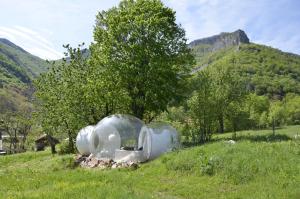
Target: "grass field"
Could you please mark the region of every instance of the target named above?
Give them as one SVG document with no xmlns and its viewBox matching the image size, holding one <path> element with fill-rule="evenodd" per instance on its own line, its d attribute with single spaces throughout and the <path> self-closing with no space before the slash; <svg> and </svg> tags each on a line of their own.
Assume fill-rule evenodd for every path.
<svg viewBox="0 0 300 199">
<path fill-rule="evenodd" d="M 152 162 L 142 164 L 140 168 L 136 170 L 123 169 L 119 170 L 105 170 L 73 168 L 73 155 L 52 156 L 49 151 L 41 152 L 29 152 L 21 154 L 0 157 L 0 198 L 111 198 L 159 198 L 168 199 L 193 198 L 198 199 L 205 198 L 241 198 L 258 199 L 262 198 L 279 199 L 300 199 L 300 140 L 293 137 L 300 132 L 300 126 L 292 126 L 276 130 L 276 137 L 271 136 L 271 131 L 245 131 L 237 133 L 237 143 L 233 145 L 227 143 L 223 140 L 233 137 L 231 133 L 214 136 L 215 141 L 204 145 L 179 150 L 165 155 Z"/>
</svg>

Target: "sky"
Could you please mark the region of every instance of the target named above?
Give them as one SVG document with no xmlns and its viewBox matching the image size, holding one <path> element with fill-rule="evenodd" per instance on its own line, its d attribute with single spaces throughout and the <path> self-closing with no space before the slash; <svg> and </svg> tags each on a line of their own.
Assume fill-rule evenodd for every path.
<svg viewBox="0 0 300 199">
<path fill-rule="evenodd" d="M 232 32 L 238 29 L 244 30 L 248 36 L 251 42 L 262 44 L 274 47 L 284 51 L 300 54 L 300 0 L 163 0 L 166 6 L 170 7 L 176 11 L 177 23 L 181 24 L 186 31 L 186 36 L 189 42 L 193 40 L 218 34 L 222 32 Z M 8 0 L 0 0 L 0 38 L 5 38 L 20 46 L 30 53 L 45 59 L 53 60 L 63 57 L 63 44 L 70 44 L 75 47 L 80 43 L 85 42 L 87 46 L 93 41 L 93 29 L 97 12 L 108 9 L 119 4 L 119 0 Z"/>
</svg>

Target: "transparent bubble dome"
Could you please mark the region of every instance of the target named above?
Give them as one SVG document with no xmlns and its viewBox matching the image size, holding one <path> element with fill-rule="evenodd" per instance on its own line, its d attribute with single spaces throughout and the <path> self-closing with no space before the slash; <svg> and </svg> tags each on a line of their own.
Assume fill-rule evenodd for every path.
<svg viewBox="0 0 300 199">
<path fill-rule="evenodd" d="M 124 115 L 118 114 L 119 115 L 114 115 L 107 117 L 103 119 L 96 125 L 94 130 L 91 136 L 91 152 L 98 158 L 109 158 L 113 159 L 115 157 L 115 153 L 116 149 L 120 149 L 137 150 L 138 146 L 138 142 L 140 130 L 144 126 L 144 122 L 133 116 L 128 115 Z"/>
</svg>

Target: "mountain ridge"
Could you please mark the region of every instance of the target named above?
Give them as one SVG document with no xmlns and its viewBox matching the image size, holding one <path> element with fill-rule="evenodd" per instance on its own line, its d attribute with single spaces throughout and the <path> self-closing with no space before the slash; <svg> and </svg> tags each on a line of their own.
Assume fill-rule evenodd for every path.
<svg viewBox="0 0 300 199">
<path fill-rule="evenodd" d="M 24 50 L 24 49 L 19 46 L 18 46 L 12 42 L 5 38 L 0 38 L 0 43 L 5 44 L 11 47 L 18 49 L 23 52 L 25 53 L 29 53 L 28 52 Z"/>
<path fill-rule="evenodd" d="M 249 44 L 250 42 L 249 38 L 248 37 L 244 31 L 240 29 L 237 30 L 233 32 L 223 32 L 219 34 L 208 37 L 203 38 L 195 40 L 189 43 L 189 47 L 193 48 L 194 47 L 202 44 L 203 45 L 209 45 L 211 46 L 211 50 L 213 51 L 232 46 L 239 45 L 243 43 L 245 44 Z"/>
<path fill-rule="evenodd" d="M 288 93 L 300 94 L 300 56 L 296 54 L 284 52 L 278 49 L 264 45 L 252 43 L 251 44 L 245 32 L 241 30 L 238 30 L 232 33 L 222 33 L 208 38 L 197 40 L 190 47 L 195 57 L 197 63 L 193 70 L 193 74 L 206 68 L 218 66 L 230 67 L 237 71 L 247 84 L 249 90 L 254 92 L 259 95 L 265 95 L 273 99 L 282 99 Z M 220 41 L 228 41 L 228 45 L 219 46 Z M 217 44 L 218 48 L 214 48 Z"/>
</svg>

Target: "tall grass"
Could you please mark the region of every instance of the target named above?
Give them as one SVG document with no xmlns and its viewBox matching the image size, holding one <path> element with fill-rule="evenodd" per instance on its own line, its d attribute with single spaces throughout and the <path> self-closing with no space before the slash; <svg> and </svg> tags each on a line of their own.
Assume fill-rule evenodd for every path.
<svg viewBox="0 0 300 199">
<path fill-rule="evenodd" d="M 261 198 L 296 199 L 300 198 L 300 141 L 292 138 L 287 140 L 257 141 L 249 139 L 242 139 L 233 144 L 229 144 L 221 140 L 197 147 L 187 148 L 167 154 L 153 161 L 141 165 L 139 169 L 133 171 L 124 169 L 114 170 L 105 170 L 74 168 L 72 155 L 52 156 L 49 151 L 37 153 L 29 153 L 0 157 L 0 198 L 196 198 Z M 249 136 L 257 136 L 258 132 L 254 132 Z M 292 132 L 294 127 L 289 127 Z"/>
</svg>

